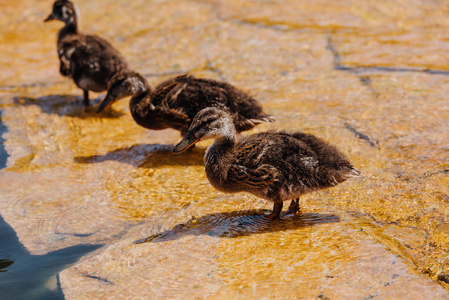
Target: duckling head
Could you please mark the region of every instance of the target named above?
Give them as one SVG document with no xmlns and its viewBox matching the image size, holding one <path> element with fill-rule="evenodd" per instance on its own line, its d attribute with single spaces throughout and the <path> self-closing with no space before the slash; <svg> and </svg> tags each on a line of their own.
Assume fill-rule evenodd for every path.
<svg viewBox="0 0 449 300">
<path fill-rule="evenodd" d="M 46 22 L 53 20 L 59 20 L 67 24 L 76 22 L 77 18 L 77 7 L 71 2 L 67 0 L 58 0 L 54 2 L 53 6 L 53 10 L 51 14 L 43 21 Z"/>
<path fill-rule="evenodd" d="M 103 111 L 113 103 L 117 101 L 126 97 L 137 95 L 149 91 L 149 87 L 146 80 L 143 76 L 136 72 L 132 71 L 127 71 L 123 72 L 120 72 L 114 75 L 108 84 L 108 90 L 106 96 L 100 104 L 97 110 L 97 114 Z"/>
<path fill-rule="evenodd" d="M 199 141 L 210 139 L 221 139 L 223 138 L 233 140 L 235 136 L 236 132 L 231 116 L 224 111 L 213 107 L 209 107 L 204 109 L 197 113 L 192 122 L 188 131 L 183 139 L 174 147 L 173 152 L 180 152 L 186 150 Z"/>
</svg>

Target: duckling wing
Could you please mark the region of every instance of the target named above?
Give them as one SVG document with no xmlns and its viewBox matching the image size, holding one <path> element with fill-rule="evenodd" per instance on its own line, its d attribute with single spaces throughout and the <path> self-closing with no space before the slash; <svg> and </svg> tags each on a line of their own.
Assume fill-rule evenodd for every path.
<svg viewBox="0 0 449 300">
<path fill-rule="evenodd" d="M 178 82 L 176 79 L 165 82 L 157 87 L 155 91 L 152 94 L 152 103 L 157 106 L 162 106 L 167 108 L 174 107 L 180 107 L 177 104 L 177 98 L 183 91 L 187 87 L 187 83 Z"/>
<path fill-rule="evenodd" d="M 271 185 L 276 179 L 276 169 L 269 165 L 262 165 L 254 169 L 251 169 L 241 165 L 231 165 L 228 171 L 227 176 L 227 184 L 233 187 L 233 189 L 240 190 L 247 190 L 260 189 L 265 188 Z"/>
<path fill-rule="evenodd" d="M 159 106 L 153 108 L 149 113 L 148 111 L 147 117 L 151 122 L 151 127 L 143 125 L 142 126 L 152 129 L 160 129 L 171 128 L 179 130 L 183 129 L 187 130 L 191 120 L 188 116 L 178 109 Z"/>
<path fill-rule="evenodd" d="M 152 102 L 155 106 L 160 106 L 164 101 L 167 95 L 171 90 L 173 88 L 177 85 L 177 82 L 171 81 L 167 82 L 164 82 L 165 84 L 157 86 L 154 92 L 151 94 Z"/>
<path fill-rule="evenodd" d="M 242 138 L 236 147 L 238 151 L 235 156 L 238 164 L 250 169 L 256 169 L 260 166 L 270 166 L 271 172 L 275 174 L 275 182 L 270 186 L 270 190 L 277 195 L 278 199 L 282 193 L 289 194 L 291 189 L 298 187 L 302 188 L 310 178 L 314 177 L 319 163 L 319 159 L 315 152 L 305 143 L 286 133 L 280 132 L 264 132 Z"/>
<path fill-rule="evenodd" d="M 200 79 L 190 75 L 185 74 L 166 81 L 158 85 L 152 95 L 152 102 L 156 106 L 162 106 L 181 109 L 185 113 L 192 119 L 202 109 L 209 107 L 216 107 L 229 112 L 228 97 L 227 92 L 222 83 L 207 79 Z"/>
<path fill-rule="evenodd" d="M 61 75 L 66 76 L 70 76 L 71 70 L 71 65 L 70 60 L 67 55 L 66 56 L 63 50 L 61 50 L 57 52 L 61 53 L 60 54 L 59 61 L 60 59 L 60 66 L 59 70 Z"/>
<path fill-rule="evenodd" d="M 266 153 L 261 160 L 262 163 L 269 161 L 280 173 L 279 179 L 283 184 L 282 188 L 290 192 L 296 190 L 313 190 L 333 186 L 344 181 L 350 177 L 357 176 L 360 172 L 354 168 L 345 155 L 334 146 L 315 136 L 310 134 L 299 132 L 292 133 L 282 132 L 268 132 L 270 142 L 272 142 L 272 147 Z"/>
<path fill-rule="evenodd" d="M 60 71 L 61 75 L 66 76 L 71 76 L 72 70 L 72 68 L 71 59 L 74 52 L 79 45 L 79 40 L 78 36 L 69 36 L 65 38 L 58 42 L 58 54 L 60 62 Z"/>
<path fill-rule="evenodd" d="M 244 143 L 240 143 L 236 148 L 234 155 L 234 161 L 229 169 L 227 179 L 233 184 L 243 189 L 258 189 L 267 187 L 274 183 L 278 175 L 277 169 L 268 163 L 262 163 L 264 153 L 268 150 L 269 144 L 266 139 L 260 138 L 256 138 L 254 139 L 246 139 Z"/>
<path fill-rule="evenodd" d="M 245 138 L 240 142 L 236 148 L 235 159 L 236 157 L 236 163 L 249 167 L 255 168 L 260 163 L 262 158 L 270 146 L 268 140 L 263 137 L 250 136 Z"/>
</svg>

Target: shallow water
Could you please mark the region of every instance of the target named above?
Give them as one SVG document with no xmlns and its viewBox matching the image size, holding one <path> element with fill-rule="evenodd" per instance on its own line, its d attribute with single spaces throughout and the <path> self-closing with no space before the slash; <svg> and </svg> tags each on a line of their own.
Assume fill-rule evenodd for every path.
<svg viewBox="0 0 449 300">
<path fill-rule="evenodd" d="M 79 245 L 51 252 L 44 255 L 31 255 L 27 250 L 20 242 L 14 230 L 0 217 L 0 291 L 2 299 L 35 299 L 50 300 L 65 299 L 60 286 L 58 273 L 65 268 L 76 261 L 82 256 L 100 247 L 102 245 Z M 5 168 L 8 155 L 3 146 L 4 139 L 0 139 L 0 169 Z M 7 128 L 1 121 L 1 110 L 0 112 L 0 135 L 6 132 Z"/>
<path fill-rule="evenodd" d="M 406 298 L 448 299 L 448 284 L 439 279 L 449 274 L 448 141 L 449 132 L 447 33 L 449 14 L 443 1 L 312 1 L 203 1 L 79 1 L 84 31 L 105 37 L 127 56 L 131 66 L 146 76 L 152 85 L 187 70 L 197 76 L 226 80 L 253 94 L 278 121 L 256 127 L 253 133 L 270 129 L 301 130 L 321 136 L 338 146 L 365 175 L 337 187 L 303 196 L 299 215 L 274 222 L 265 221 L 271 205 L 249 194 L 225 195 L 213 189 L 205 178 L 203 158 L 208 142 L 201 143 L 191 152 L 174 156 L 169 150 L 180 138 L 178 131 L 148 131 L 136 125 L 130 117 L 127 100 L 120 101 L 104 114 L 95 115 L 97 99 L 89 109 L 81 105 L 81 93 L 72 82 L 59 76 L 54 37 L 61 24 L 41 22 L 50 12 L 51 2 L 39 2 L 30 7 L 22 1 L 0 5 L 3 16 L 0 20 L 0 65 L 0 217 L 0 256 L 0 287 L 13 298 L 60 299 L 132 297 L 225 298 Z M 32 274 L 27 282 L 22 274 Z"/>
<path fill-rule="evenodd" d="M 65 299 L 60 286 L 58 273 L 75 262 L 82 256 L 100 247 L 102 245 L 79 245 L 48 253 L 44 255 L 30 255 L 19 241 L 13 229 L 0 217 L 0 238 L 2 242 L 0 245 L 0 289 L 2 299 L 31 299 L 50 300 Z"/>
</svg>

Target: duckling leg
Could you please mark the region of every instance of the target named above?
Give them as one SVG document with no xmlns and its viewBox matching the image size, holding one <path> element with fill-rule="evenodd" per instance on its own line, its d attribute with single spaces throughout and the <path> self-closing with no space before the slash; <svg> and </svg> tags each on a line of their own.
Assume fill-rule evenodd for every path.
<svg viewBox="0 0 449 300">
<path fill-rule="evenodd" d="M 274 202 L 273 210 L 271 214 L 266 217 L 270 220 L 273 220 L 279 218 L 281 211 L 282 211 L 283 203 L 282 201 L 277 201 L 279 202 Z"/>
<path fill-rule="evenodd" d="M 293 199 L 287 211 L 286 211 L 281 215 L 295 215 L 298 211 L 299 213 L 299 198 L 298 198 L 294 200 Z"/>
<path fill-rule="evenodd" d="M 86 106 L 89 106 L 89 91 L 87 90 L 83 90 L 84 94 L 83 104 Z"/>
</svg>

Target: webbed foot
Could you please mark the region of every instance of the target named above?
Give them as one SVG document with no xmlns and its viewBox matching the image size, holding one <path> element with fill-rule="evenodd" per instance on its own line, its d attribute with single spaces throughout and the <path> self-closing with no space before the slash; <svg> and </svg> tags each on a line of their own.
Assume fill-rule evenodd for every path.
<svg viewBox="0 0 449 300">
<path fill-rule="evenodd" d="M 268 220 L 274 220 L 279 218 L 280 216 L 281 210 L 282 212 L 283 202 L 281 201 L 279 202 L 275 202 L 274 204 L 272 213 L 269 215 L 267 217 Z"/>
<path fill-rule="evenodd" d="M 299 198 L 298 198 L 294 200 L 293 199 L 289 207 L 286 211 L 282 213 L 282 216 L 293 215 L 294 215 L 298 212 L 299 212 L 300 207 L 299 206 Z"/>
</svg>

